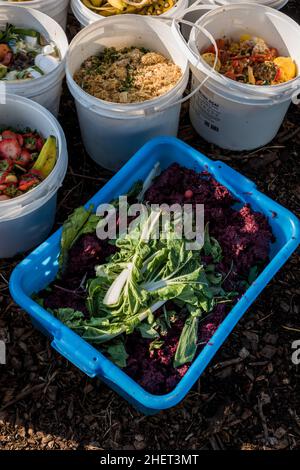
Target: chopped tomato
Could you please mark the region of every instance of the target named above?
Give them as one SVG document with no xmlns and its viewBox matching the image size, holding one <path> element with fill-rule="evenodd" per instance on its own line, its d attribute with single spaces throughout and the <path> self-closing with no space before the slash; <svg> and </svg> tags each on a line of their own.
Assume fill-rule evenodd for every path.
<svg viewBox="0 0 300 470">
<path fill-rule="evenodd" d="M 277 49 L 273 47 L 271 47 L 270 50 L 270 54 L 272 58 L 275 58 L 279 56 L 279 53 Z"/>
<path fill-rule="evenodd" d="M 281 70 L 278 66 L 277 68 L 276 75 L 275 74 L 274 81 L 278 81 L 280 79 L 281 75 Z"/>
<path fill-rule="evenodd" d="M 40 172 L 37 170 L 31 170 L 20 179 L 19 186 L 19 190 L 23 191 L 27 191 L 34 186 L 38 185 L 42 180 L 43 179 Z"/>
<path fill-rule="evenodd" d="M 215 47 L 212 45 L 210 46 L 203 51 L 202 53 L 214 53 L 215 55 L 216 50 L 215 52 Z"/>
<path fill-rule="evenodd" d="M 232 80 L 236 80 L 236 74 L 232 71 L 227 71 L 225 74 L 226 77 L 232 79 Z"/>
<path fill-rule="evenodd" d="M 11 52 L 7 52 L 7 53 L 4 57 L 1 62 L 2 64 L 3 65 L 8 66 L 11 62 L 13 58 L 13 53 Z"/>
<path fill-rule="evenodd" d="M 222 39 L 217 39 L 216 42 L 218 49 L 224 49 L 226 44 L 224 39 L 220 38 Z"/>
<path fill-rule="evenodd" d="M 11 51 L 8 45 L 6 44 L 0 44 L 0 61 L 1 63 L 4 59 L 7 53 L 9 53 Z"/>
</svg>

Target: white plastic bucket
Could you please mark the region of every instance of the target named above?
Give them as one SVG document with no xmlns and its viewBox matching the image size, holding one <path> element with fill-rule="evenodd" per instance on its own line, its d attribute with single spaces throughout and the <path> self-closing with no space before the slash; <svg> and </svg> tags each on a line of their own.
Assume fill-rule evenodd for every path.
<svg viewBox="0 0 300 470">
<path fill-rule="evenodd" d="M 61 61 L 53 71 L 39 78 L 30 80 L 0 81 L 0 92 L 5 93 L 17 94 L 32 99 L 51 111 L 54 115 L 58 114 L 60 100 L 62 88 L 62 82 L 65 75 L 65 61 L 68 48 L 68 41 L 64 29 L 51 18 L 45 14 L 32 9 L 16 6 L 9 5 L 5 6 L 0 6 L 0 27 L 4 27 L 7 23 L 11 23 L 21 27 L 26 27 L 35 29 L 43 34 L 57 45 L 61 56 Z"/>
<path fill-rule="evenodd" d="M 180 101 L 187 84 L 189 73 L 188 61 L 175 42 L 170 26 L 163 22 L 150 17 L 139 16 L 126 14 L 107 18 L 94 23 L 82 30 L 73 40 L 70 46 L 67 61 L 67 81 L 70 91 L 74 96 L 79 120 L 83 142 L 88 153 L 97 163 L 112 170 L 117 170 L 146 142 L 153 137 L 161 135 L 176 135 L 178 130 L 180 109 L 181 105 Z M 123 48 L 133 45 L 162 53 L 166 57 L 170 58 L 182 69 L 183 75 L 179 82 L 168 92 L 160 97 L 140 103 L 132 104 L 122 104 L 107 102 L 96 98 L 86 93 L 73 79 L 73 75 L 80 67 L 84 60 L 107 47 Z"/>
<path fill-rule="evenodd" d="M 17 4 L 19 6 L 23 6 L 29 8 L 33 8 L 42 12 L 46 14 L 55 20 L 64 30 L 66 29 L 68 8 L 69 4 L 69 0 L 30 0 L 28 1 L 19 1 Z M 0 0 L 0 6 L 5 5 L 7 6 L 8 2 L 15 6 L 17 2 L 9 1 L 11 0 L 6 1 Z"/>
<path fill-rule="evenodd" d="M 215 38 L 227 36 L 237 38 L 244 33 L 264 38 L 267 43 L 277 48 L 281 55 L 292 56 L 298 66 L 298 76 L 294 79 L 282 84 L 274 86 L 254 86 L 233 81 L 217 73 L 203 61 L 199 59 L 199 51 L 209 45 L 208 37 L 196 28 L 192 29 L 188 47 L 180 33 L 179 24 L 173 23 L 172 28 L 179 45 L 189 58 L 193 74 L 192 83 L 193 91 L 207 76 L 208 79 L 197 93 L 190 100 L 190 116 L 192 124 L 198 133 L 208 141 L 227 149 L 238 151 L 249 150 L 265 145 L 274 138 L 282 122 L 291 101 L 295 99 L 300 90 L 300 26 L 287 16 L 271 8 L 259 5 L 249 4 L 238 4 L 219 7 L 203 15 L 195 24 L 204 29 Z"/>
<path fill-rule="evenodd" d="M 35 129 L 45 137 L 52 135 L 56 136 L 58 147 L 58 156 L 56 165 L 50 175 L 38 186 L 22 196 L 6 201 L 0 201 L 0 258 L 7 258 L 12 257 L 19 253 L 26 251 L 41 243 L 48 235 L 53 225 L 55 216 L 57 192 L 61 185 L 66 173 L 68 161 L 67 146 L 63 130 L 52 114 L 40 105 L 28 99 L 15 95 L 0 95 L 0 126 L 9 126 L 16 128 L 23 129 L 27 127 Z"/>
<path fill-rule="evenodd" d="M 82 28 L 83 28 L 96 21 L 103 18 L 109 18 L 111 17 L 106 17 L 94 12 L 84 5 L 81 0 L 71 0 L 71 8 L 74 15 L 80 24 Z M 182 16 L 184 11 L 188 6 L 189 0 L 178 0 L 176 4 L 169 10 L 165 13 L 155 18 L 166 17 L 171 17 L 173 18 Z M 122 14 L 118 16 L 123 16 Z"/>
</svg>

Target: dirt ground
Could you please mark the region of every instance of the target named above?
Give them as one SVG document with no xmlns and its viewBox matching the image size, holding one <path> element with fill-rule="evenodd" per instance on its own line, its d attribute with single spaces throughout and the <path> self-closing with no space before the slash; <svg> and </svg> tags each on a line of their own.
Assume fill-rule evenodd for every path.
<svg viewBox="0 0 300 470">
<path fill-rule="evenodd" d="M 9 295 L 8 282 L 11 271 L 20 259 L 0 261 L 0 337 L 7 341 L 8 364 L 0 367 L 0 449 L 145 449 L 149 450 L 194 449 L 300 449 L 300 418 L 299 369 L 291 360 L 293 340 L 300 340 L 300 282 L 299 251 L 288 262 L 245 315 L 193 389 L 179 406 L 151 417 L 141 415 L 116 394 L 97 380 L 90 379 L 52 350 L 48 340 L 32 327 L 28 316 L 15 305 Z M 262 191 L 300 216 L 300 107 L 292 106 L 276 139 L 267 146 L 250 153 L 236 153 L 226 152 L 203 141 L 190 127 L 186 106 L 183 110 L 179 137 L 212 158 L 224 161 L 254 180 Z M 109 173 L 93 164 L 83 150 L 72 98 L 65 89 L 61 109 L 60 119 L 68 139 L 70 163 L 64 186 L 60 191 L 56 227 L 60 226 L 71 211 L 91 197 L 110 177 Z M 300 22 L 300 0 L 290 0 L 284 11 Z M 71 37 L 76 31 L 75 21 L 70 16 L 69 33 Z"/>
</svg>

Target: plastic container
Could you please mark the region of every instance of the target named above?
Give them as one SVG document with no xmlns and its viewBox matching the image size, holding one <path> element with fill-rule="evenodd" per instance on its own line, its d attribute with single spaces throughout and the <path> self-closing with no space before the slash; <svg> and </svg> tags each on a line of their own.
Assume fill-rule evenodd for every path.
<svg viewBox="0 0 300 470">
<path fill-rule="evenodd" d="M 181 105 L 180 101 L 187 84 L 189 73 L 188 61 L 185 56 L 178 48 L 169 25 L 154 18 L 127 14 L 106 18 L 90 25 L 80 32 L 71 43 L 67 60 L 67 82 L 71 93 L 75 100 L 84 146 L 91 157 L 99 164 L 111 170 L 117 170 L 145 143 L 151 138 L 160 135 L 176 135 L 178 130 L 179 116 Z M 88 94 L 73 80 L 73 76 L 85 59 L 107 47 L 121 48 L 133 45 L 162 53 L 166 57 L 170 58 L 182 69 L 183 75 L 177 84 L 165 94 L 157 98 L 140 103 L 132 104 L 121 104 L 103 101 Z"/>
<path fill-rule="evenodd" d="M 27 1 L 18 1 L 17 5 L 35 9 L 40 11 L 46 14 L 55 20 L 64 30 L 66 29 L 68 8 L 69 6 L 69 0 L 31 0 Z M 7 1 L 0 0 L 0 6 L 5 5 L 7 6 L 8 3 L 11 3 L 11 5 L 15 5 L 17 3 L 9 0 Z"/>
<path fill-rule="evenodd" d="M 154 395 L 147 392 L 139 385 L 98 351 L 69 329 L 29 297 L 45 287 L 55 278 L 58 268 L 58 259 L 60 248 L 61 230 L 58 231 L 15 268 L 10 280 L 10 292 L 16 302 L 28 312 L 36 326 L 51 338 L 52 347 L 91 377 L 98 377 L 145 414 L 151 414 L 174 406 L 182 400 L 197 380 L 245 312 L 268 283 L 297 247 L 300 241 L 300 223 L 293 214 L 257 190 L 254 183 L 222 162 L 213 161 L 177 139 L 165 137 L 154 139 L 142 148 L 85 206 L 89 207 L 92 203 L 96 209 L 99 204 L 110 201 L 119 195 L 125 194 L 137 180 L 144 180 L 158 161 L 163 169 L 175 162 L 198 171 L 207 170 L 221 183 L 226 186 L 238 198 L 245 203 L 249 203 L 254 209 L 263 212 L 268 219 L 276 239 L 270 250 L 271 261 L 226 317 L 209 342 L 200 353 L 186 374 L 172 391 L 165 395 Z M 275 211 L 277 216 L 271 217 Z"/>
<path fill-rule="evenodd" d="M 7 258 L 12 257 L 19 253 L 29 250 L 41 243 L 48 235 L 53 225 L 56 209 L 56 200 L 57 192 L 63 181 L 67 168 L 68 157 L 65 137 L 62 128 L 50 112 L 38 104 L 23 97 L 8 94 L 0 95 L 0 126 L 9 126 L 22 129 L 27 127 L 38 130 L 45 138 L 52 134 L 57 138 L 58 148 L 58 156 L 56 165 L 50 175 L 38 186 L 22 196 L 6 201 L 0 201 L 0 258 Z"/>
<path fill-rule="evenodd" d="M 81 0 L 71 0 L 71 8 L 74 15 L 80 24 L 82 29 L 83 28 L 102 18 L 109 18 L 111 17 L 106 17 L 98 14 L 92 11 L 87 7 L 83 4 Z M 169 10 L 165 13 L 155 18 L 164 17 L 171 17 L 173 18 L 182 16 L 184 11 L 188 6 L 189 0 L 178 0 L 174 7 Z M 118 15 L 121 16 L 126 16 L 124 15 Z M 142 15 L 139 15 L 140 18 Z"/>
<path fill-rule="evenodd" d="M 8 5 L 4 6 L 0 5 L 0 27 L 5 27 L 6 23 L 11 23 L 22 27 L 26 27 L 35 29 L 43 34 L 57 45 L 61 55 L 61 60 L 57 67 L 49 73 L 39 78 L 30 80 L 0 81 L 0 92 L 20 95 L 32 99 L 51 111 L 54 115 L 58 114 L 59 107 L 62 88 L 62 82 L 65 75 L 65 60 L 68 47 L 68 41 L 64 31 L 54 20 L 45 14 L 35 10 L 23 7 Z"/>
<path fill-rule="evenodd" d="M 273 86 L 256 86 L 239 83 L 229 79 L 217 73 L 203 61 L 199 59 L 199 50 L 209 45 L 206 35 L 194 27 L 187 46 L 180 32 L 179 23 L 174 23 L 172 29 L 180 48 L 184 51 L 190 62 L 193 74 L 192 89 L 196 88 L 205 78 L 209 78 L 198 92 L 190 100 L 190 116 L 192 124 L 200 135 L 208 141 L 227 149 L 238 151 L 249 150 L 265 145 L 274 138 L 282 122 L 291 101 L 297 102 L 297 96 L 300 91 L 300 26 L 289 17 L 271 8 L 259 5 L 249 4 L 237 4 L 219 7 L 207 12 L 197 21 L 196 26 L 203 28 L 215 38 L 226 36 L 237 37 L 244 33 L 262 37 L 270 44 L 278 49 L 281 55 L 292 56 L 298 66 L 298 76 L 294 79 L 282 84 Z"/>
<path fill-rule="evenodd" d="M 263 5 L 271 7 L 279 10 L 283 8 L 288 2 L 288 0 L 214 0 L 214 2 L 218 5 L 234 4 L 241 3 L 251 3 Z"/>
</svg>

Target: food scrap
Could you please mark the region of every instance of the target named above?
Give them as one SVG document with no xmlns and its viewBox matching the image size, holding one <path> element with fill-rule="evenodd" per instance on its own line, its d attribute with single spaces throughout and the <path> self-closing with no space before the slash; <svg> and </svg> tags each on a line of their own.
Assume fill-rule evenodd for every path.
<svg viewBox="0 0 300 470">
<path fill-rule="evenodd" d="M 173 8 L 177 1 L 178 0 L 142 0 L 138 1 L 130 0 L 81 0 L 84 5 L 92 11 L 100 15 L 105 16 L 110 16 L 120 14 L 134 14 L 147 15 L 158 16 L 164 13 Z"/>
<path fill-rule="evenodd" d="M 60 60 L 59 52 L 56 46 L 52 41 L 48 41 L 44 36 L 34 29 L 20 28 L 8 23 L 4 29 L 0 30 L 0 80 L 4 80 L 8 81 L 17 80 L 36 79 L 52 71 L 58 64 Z"/>
<path fill-rule="evenodd" d="M 275 85 L 289 81 L 296 77 L 297 73 L 297 67 L 294 61 L 291 57 L 281 57 L 277 49 L 268 45 L 263 39 L 256 37 L 252 37 L 246 34 L 241 36 L 239 41 L 224 38 L 216 40 L 218 51 L 218 56 L 215 70 L 226 77 L 239 82 L 254 85 Z M 215 61 L 215 51 L 214 46 L 211 46 L 201 51 L 201 56 L 212 68 Z"/>
<path fill-rule="evenodd" d="M 57 151 L 56 138 L 52 135 L 45 141 L 41 135 L 35 131 L 30 130 L 18 131 L 14 131 L 9 128 L 0 132 L 0 202 L 20 196 L 24 194 L 38 185 L 51 173 L 56 163 Z"/>
<path fill-rule="evenodd" d="M 179 66 L 175 65 L 173 62 L 157 52 L 153 52 L 142 48 L 131 47 L 118 50 L 114 48 L 108 48 L 96 56 L 92 56 L 86 59 L 74 76 L 74 81 L 85 91 L 95 97 L 107 101 L 126 104 L 129 103 L 141 102 L 155 98 L 166 93 L 175 86 L 182 76 L 182 72 Z"/>
</svg>

